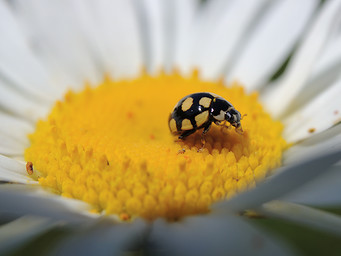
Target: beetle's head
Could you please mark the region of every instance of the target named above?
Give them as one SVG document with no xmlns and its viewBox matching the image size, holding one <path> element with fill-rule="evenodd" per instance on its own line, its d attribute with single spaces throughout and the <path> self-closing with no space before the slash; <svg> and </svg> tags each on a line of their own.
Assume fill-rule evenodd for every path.
<svg viewBox="0 0 341 256">
<path fill-rule="evenodd" d="M 240 121 L 241 121 L 241 115 L 236 109 L 232 108 L 225 112 L 225 120 L 229 122 L 231 125 L 235 127 L 237 132 L 243 132 Z"/>
</svg>

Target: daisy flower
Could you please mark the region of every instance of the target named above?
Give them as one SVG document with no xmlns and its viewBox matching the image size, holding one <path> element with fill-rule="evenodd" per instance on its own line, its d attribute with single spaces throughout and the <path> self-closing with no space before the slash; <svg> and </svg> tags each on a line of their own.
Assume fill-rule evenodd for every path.
<svg viewBox="0 0 341 256">
<path fill-rule="evenodd" d="M 320 254 L 333 247 L 334 252 L 340 252 L 341 220 L 340 216 L 341 104 L 341 29 L 341 1 L 296 0 L 256 1 L 143 0 L 87 1 L 0 0 L 0 7 L 0 214 L 0 254 L 68 254 L 105 255 L 128 253 L 155 255 L 245 255 L 250 254 L 273 255 Z M 180 106 L 184 114 L 196 105 L 205 110 L 200 114 L 175 121 L 170 114 L 181 98 L 196 92 L 208 92 L 219 95 L 231 103 L 241 115 L 242 131 L 216 121 L 204 137 L 199 130 L 182 140 L 169 131 L 195 129 L 208 120 L 209 108 L 216 99 L 202 98 L 196 103 L 191 96 Z"/>
</svg>

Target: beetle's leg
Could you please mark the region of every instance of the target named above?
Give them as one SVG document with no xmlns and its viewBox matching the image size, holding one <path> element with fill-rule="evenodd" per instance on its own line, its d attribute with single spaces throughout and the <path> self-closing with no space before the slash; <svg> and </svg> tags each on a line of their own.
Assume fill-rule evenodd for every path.
<svg viewBox="0 0 341 256">
<path fill-rule="evenodd" d="M 184 131 L 178 138 L 175 142 L 179 142 L 184 140 L 186 137 L 190 135 L 196 131 L 195 129 L 191 129 L 193 130 Z M 187 151 L 183 148 L 179 150 L 178 150 L 177 154 L 183 154 Z"/>
<path fill-rule="evenodd" d="M 221 126 L 220 131 L 223 132 L 225 131 L 223 130 L 229 127 L 226 125 L 226 121 L 224 121 L 219 125 Z"/>
<path fill-rule="evenodd" d="M 227 123 L 226 119 L 225 121 L 219 122 L 214 122 L 218 125 L 221 126 L 220 131 L 223 132 L 224 132 L 225 129 L 231 129 L 231 125 L 226 125 L 226 121 Z"/>
<path fill-rule="evenodd" d="M 197 152 L 201 152 L 204 148 L 206 143 L 205 136 L 205 135 L 203 132 L 201 136 L 201 141 L 202 145 L 200 149 L 197 150 Z"/>
<path fill-rule="evenodd" d="M 193 129 L 192 130 L 188 130 L 183 132 L 178 138 L 178 139 L 183 140 L 188 136 L 192 134 L 197 130 Z"/>
<path fill-rule="evenodd" d="M 204 126 L 204 129 L 202 135 L 204 135 L 208 132 L 210 128 L 212 123 L 210 121 L 208 124 Z"/>
<path fill-rule="evenodd" d="M 208 124 L 204 126 L 204 128 L 203 132 L 201 136 L 201 140 L 202 146 L 199 150 L 198 148 L 198 152 L 201 152 L 203 149 L 206 143 L 205 136 L 206 134 L 209 130 L 211 126 L 211 122 L 208 123 Z"/>
</svg>

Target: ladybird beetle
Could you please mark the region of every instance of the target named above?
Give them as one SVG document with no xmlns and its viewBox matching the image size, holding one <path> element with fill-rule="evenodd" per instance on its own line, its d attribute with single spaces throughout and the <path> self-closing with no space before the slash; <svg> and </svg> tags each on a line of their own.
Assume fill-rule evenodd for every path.
<svg viewBox="0 0 341 256">
<path fill-rule="evenodd" d="M 218 125 L 223 125 L 227 121 L 234 127 L 239 134 L 243 132 L 240 121 L 241 119 L 241 114 L 227 101 L 223 98 L 215 94 L 206 92 L 202 92 L 200 93 L 193 93 L 183 98 L 177 103 L 169 117 L 168 124 L 169 124 L 169 128 L 172 134 L 180 134 L 179 139 L 184 139 L 199 129 L 204 128 L 202 135 L 205 135 L 210 129 L 212 122 Z"/>
</svg>

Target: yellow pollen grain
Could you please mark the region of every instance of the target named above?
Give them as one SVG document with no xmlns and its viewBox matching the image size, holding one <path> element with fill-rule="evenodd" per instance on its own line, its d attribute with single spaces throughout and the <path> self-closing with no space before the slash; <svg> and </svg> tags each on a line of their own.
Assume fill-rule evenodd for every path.
<svg viewBox="0 0 341 256">
<path fill-rule="evenodd" d="M 63 100 L 56 103 L 48 117 L 38 122 L 35 132 L 30 135 L 31 146 L 25 150 L 25 159 L 33 165 L 40 184 L 60 195 L 85 201 L 92 206 L 92 211 L 108 214 L 114 214 L 127 221 L 137 216 L 150 220 L 160 217 L 175 220 L 184 216 L 208 212 L 212 203 L 221 200 L 226 200 L 247 189 L 252 188 L 281 164 L 282 152 L 288 147 L 281 135 L 283 127 L 280 122 L 272 120 L 259 103 L 256 92 L 248 96 L 240 85 L 234 84 L 227 87 L 220 83 L 202 81 L 195 75 L 186 79 L 176 73 L 172 75 L 161 74 L 155 77 L 144 74 L 135 80 L 114 82 L 108 78 L 97 87 L 87 87 L 80 93 L 68 92 Z M 206 143 L 204 148 L 198 152 L 202 146 L 201 139 L 202 130 L 191 135 L 183 141 L 179 140 L 169 130 L 168 117 L 178 99 L 195 92 L 211 92 L 221 96 L 230 102 L 242 115 L 247 114 L 241 123 L 245 133 L 239 134 L 233 129 L 224 129 L 214 124 L 205 137 Z M 170 125 L 172 130 L 176 129 L 175 122 Z"/>
</svg>

